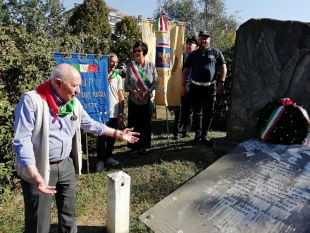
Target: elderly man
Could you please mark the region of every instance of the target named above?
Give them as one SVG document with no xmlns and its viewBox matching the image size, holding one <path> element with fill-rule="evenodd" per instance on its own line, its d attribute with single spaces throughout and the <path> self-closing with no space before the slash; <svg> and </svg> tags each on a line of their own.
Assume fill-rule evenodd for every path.
<svg viewBox="0 0 310 233">
<path fill-rule="evenodd" d="M 177 108 L 175 112 L 174 127 L 174 133 L 173 131 L 174 137 L 173 136 L 174 141 L 179 139 L 179 134 L 181 134 L 183 138 L 184 137 L 189 137 L 188 133 L 191 127 L 192 123 L 192 109 L 189 88 L 190 84 L 191 74 L 189 73 L 186 80 L 186 84 L 183 84 L 186 86 L 185 95 L 181 97 L 181 106 Z M 189 36 L 186 41 L 186 52 L 183 56 L 183 65 L 182 69 L 184 69 L 184 65 L 189 54 L 195 50 L 197 49 L 198 43 L 195 37 L 196 36 Z"/>
<path fill-rule="evenodd" d="M 133 135 L 139 135 L 130 129 L 126 129 L 123 131 L 113 129 L 91 119 L 75 96 L 79 91 L 79 87 L 81 84 L 81 77 L 78 71 L 73 67 L 67 64 L 61 64 L 53 70 L 49 81 L 40 85 L 36 90 L 27 92 L 20 100 L 15 110 L 15 129 L 14 146 L 16 153 L 16 169 L 21 178 L 25 209 L 25 233 L 48 233 L 50 229 L 51 203 L 54 193 L 58 212 L 58 231 L 63 233 L 68 232 L 73 233 L 77 232 L 77 228 L 75 216 L 75 207 L 76 185 L 75 172 L 80 173 L 82 162 L 81 140 L 80 127 L 90 133 L 115 137 L 127 142 L 133 143 L 139 140 Z"/>
<path fill-rule="evenodd" d="M 221 94 L 223 91 L 227 70 L 224 58 L 220 50 L 210 47 L 211 40 L 209 31 L 200 31 L 198 38 L 198 44 L 199 48 L 191 53 L 186 60 L 185 67 L 182 74 L 181 93 L 184 97 L 186 80 L 186 79 L 191 69 L 191 82 L 190 89 L 192 102 L 193 116 L 193 124 L 195 132 L 195 137 L 193 141 L 195 143 L 202 142 L 211 148 L 212 143 L 207 136 L 209 129 L 211 123 L 214 105 L 216 98 L 216 93 Z M 216 86 L 216 68 L 220 67 L 220 76 Z"/>
</svg>

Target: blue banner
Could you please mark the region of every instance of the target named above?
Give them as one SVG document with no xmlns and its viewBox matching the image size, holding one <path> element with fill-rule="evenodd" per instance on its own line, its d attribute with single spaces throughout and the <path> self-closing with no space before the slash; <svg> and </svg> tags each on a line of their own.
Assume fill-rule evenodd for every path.
<svg viewBox="0 0 310 233">
<path fill-rule="evenodd" d="M 102 123 L 105 123 L 109 121 L 110 114 L 109 99 L 108 69 L 108 56 L 104 55 L 101 60 L 95 60 L 93 54 L 88 55 L 87 59 L 82 59 L 78 58 L 78 54 L 74 53 L 72 54 L 72 58 L 68 59 L 62 58 L 60 53 L 55 53 L 54 58 L 57 64 L 67 63 L 73 66 L 81 73 L 82 83 L 80 87 L 80 92 L 77 97 L 81 103 L 88 114 L 95 120 Z"/>
</svg>

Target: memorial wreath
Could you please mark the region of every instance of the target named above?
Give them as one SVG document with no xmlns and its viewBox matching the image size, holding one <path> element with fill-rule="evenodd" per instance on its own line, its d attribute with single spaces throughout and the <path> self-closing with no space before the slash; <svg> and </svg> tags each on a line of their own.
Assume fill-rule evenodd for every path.
<svg viewBox="0 0 310 233">
<path fill-rule="evenodd" d="M 306 141 L 306 145 L 310 145 L 310 138 L 308 134 L 310 123 L 309 117 L 306 110 L 301 107 L 295 103 L 289 98 L 283 98 L 283 99 L 276 101 L 268 103 L 260 112 L 259 116 L 257 119 L 257 127 L 261 135 L 259 135 L 263 142 L 267 141 L 268 142 L 279 144 L 302 144 Z"/>
</svg>

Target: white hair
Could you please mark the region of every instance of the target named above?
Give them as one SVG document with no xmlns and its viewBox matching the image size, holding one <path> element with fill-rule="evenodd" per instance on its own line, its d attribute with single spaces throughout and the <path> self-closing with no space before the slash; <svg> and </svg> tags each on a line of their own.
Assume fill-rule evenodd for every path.
<svg viewBox="0 0 310 233">
<path fill-rule="evenodd" d="M 67 73 L 65 69 L 62 69 L 58 67 L 56 67 L 52 72 L 50 78 L 51 81 L 54 82 L 56 78 L 60 78 L 63 82 L 65 82 L 67 75 Z"/>
</svg>

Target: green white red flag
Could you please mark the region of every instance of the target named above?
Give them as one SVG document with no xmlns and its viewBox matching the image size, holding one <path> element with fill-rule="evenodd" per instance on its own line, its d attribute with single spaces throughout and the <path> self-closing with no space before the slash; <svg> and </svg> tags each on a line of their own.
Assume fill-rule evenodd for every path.
<svg viewBox="0 0 310 233">
<path fill-rule="evenodd" d="M 161 13 L 163 14 L 157 18 L 155 24 L 155 31 L 159 31 L 166 32 L 168 31 L 168 25 L 166 19 L 165 13 Z"/>
<path fill-rule="evenodd" d="M 97 73 L 98 71 L 98 66 L 95 64 L 70 64 L 74 67 L 80 72 L 82 73 L 84 72 Z"/>
</svg>

